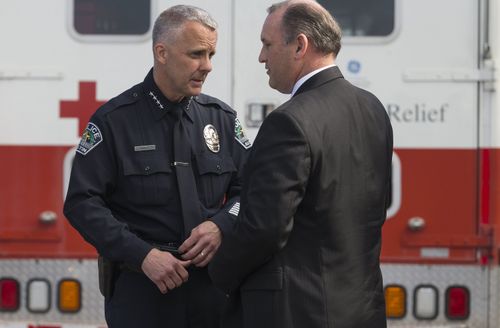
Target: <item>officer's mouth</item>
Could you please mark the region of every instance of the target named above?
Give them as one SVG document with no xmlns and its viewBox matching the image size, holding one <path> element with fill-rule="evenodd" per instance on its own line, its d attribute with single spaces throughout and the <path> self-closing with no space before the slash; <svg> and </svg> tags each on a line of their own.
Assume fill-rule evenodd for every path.
<svg viewBox="0 0 500 328">
<path fill-rule="evenodd" d="M 203 85 L 204 81 L 204 79 L 191 79 L 192 84 L 194 84 L 196 86 L 201 87 Z"/>
</svg>

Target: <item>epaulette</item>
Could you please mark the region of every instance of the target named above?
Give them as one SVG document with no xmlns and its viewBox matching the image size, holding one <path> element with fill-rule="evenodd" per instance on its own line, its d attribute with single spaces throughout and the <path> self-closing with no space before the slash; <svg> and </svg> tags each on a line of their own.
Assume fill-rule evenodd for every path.
<svg viewBox="0 0 500 328">
<path fill-rule="evenodd" d="M 100 112 L 108 113 L 113 111 L 123 106 L 131 104 L 136 102 L 141 99 L 142 91 L 142 83 L 140 83 L 123 92 L 117 96 L 112 98 L 99 109 Z"/>
<path fill-rule="evenodd" d="M 195 101 L 201 105 L 215 105 L 222 109 L 223 110 L 232 114 L 236 115 L 236 111 L 234 110 L 228 105 L 224 102 L 216 98 L 202 93 L 203 94 L 193 97 Z"/>
<path fill-rule="evenodd" d="M 142 94 L 142 83 L 140 83 L 136 85 L 125 91 L 119 95 L 111 99 L 110 102 L 115 107 L 119 107 L 137 102 L 140 98 Z"/>
</svg>

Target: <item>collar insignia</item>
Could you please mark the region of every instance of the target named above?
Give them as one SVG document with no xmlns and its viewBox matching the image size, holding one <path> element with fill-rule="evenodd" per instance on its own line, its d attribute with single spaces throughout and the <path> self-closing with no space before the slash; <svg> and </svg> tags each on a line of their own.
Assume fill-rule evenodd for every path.
<svg viewBox="0 0 500 328">
<path fill-rule="evenodd" d="M 154 93 L 151 91 L 150 90 L 149 95 L 158 106 L 160 110 L 161 108 L 163 111 L 164 107 L 162 103 L 161 105 L 161 103 Z"/>
</svg>

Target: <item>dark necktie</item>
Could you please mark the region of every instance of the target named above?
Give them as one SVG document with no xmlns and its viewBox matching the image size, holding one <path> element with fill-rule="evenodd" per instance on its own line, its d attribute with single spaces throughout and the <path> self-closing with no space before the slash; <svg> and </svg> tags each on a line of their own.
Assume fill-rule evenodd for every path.
<svg viewBox="0 0 500 328">
<path fill-rule="evenodd" d="M 185 238 L 189 237 L 192 229 L 202 222 L 200 207 L 197 191 L 196 182 L 193 173 L 191 158 L 191 153 L 192 147 L 183 121 L 185 101 L 181 105 L 174 109 L 173 112 L 177 119 L 174 125 L 173 133 L 174 149 L 174 160 L 173 164 L 176 173 L 182 213 L 184 225 L 184 234 Z M 189 106 L 189 100 L 186 106 Z"/>
</svg>

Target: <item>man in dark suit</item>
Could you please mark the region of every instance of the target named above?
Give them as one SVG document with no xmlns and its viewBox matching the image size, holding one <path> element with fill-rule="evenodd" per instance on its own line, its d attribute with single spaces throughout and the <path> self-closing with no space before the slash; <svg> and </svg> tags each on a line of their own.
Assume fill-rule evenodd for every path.
<svg viewBox="0 0 500 328">
<path fill-rule="evenodd" d="M 259 58 L 266 67 L 271 87 L 283 93 L 292 93 L 292 98 L 270 114 L 261 126 L 245 169 L 240 212 L 233 229 L 222 229 L 223 241 L 208 269 L 214 283 L 228 294 L 230 305 L 225 318 L 226 327 L 259 328 L 299 328 L 386 327 L 385 306 L 379 259 L 381 246 L 381 231 L 389 201 L 392 151 L 392 127 L 383 106 L 374 95 L 352 85 L 344 79 L 335 62 L 340 46 L 341 31 L 337 23 L 326 10 L 314 1 L 287 1 L 271 6 L 261 34 L 263 46 Z"/>
</svg>

